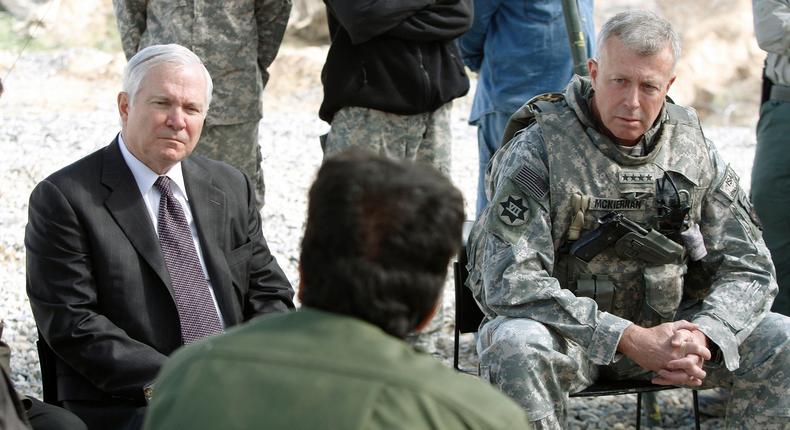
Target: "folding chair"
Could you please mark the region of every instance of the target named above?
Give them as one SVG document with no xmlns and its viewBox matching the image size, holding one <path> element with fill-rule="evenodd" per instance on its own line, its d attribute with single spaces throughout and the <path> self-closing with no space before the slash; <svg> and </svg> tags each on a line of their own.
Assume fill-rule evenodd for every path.
<svg viewBox="0 0 790 430">
<path fill-rule="evenodd" d="M 44 402 L 52 405 L 61 406 L 57 394 L 57 366 L 56 364 L 57 358 L 52 350 L 43 338 L 39 330 L 38 332 L 38 339 L 36 342 L 37 350 L 39 357 L 40 366 L 42 381 L 42 394 Z"/>
<path fill-rule="evenodd" d="M 467 333 L 476 333 L 484 317 L 483 313 L 476 302 L 471 291 L 464 286 L 468 277 L 466 247 L 465 245 L 459 254 L 457 261 L 453 263 L 455 279 L 455 320 L 453 365 L 456 370 L 471 374 L 478 375 L 479 370 L 460 369 L 459 364 L 460 335 Z M 609 381 L 600 380 L 580 392 L 570 394 L 569 397 L 590 397 L 629 394 L 637 394 L 636 425 L 637 430 L 641 429 L 642 394 L 670 389 L 681 388 L 676 386 L 656 385 L 648 381 L 635 380 Z M 697 391 L 692 389 L 695 426 L 695 430 L 700 430 L 700 420 Z"/>
</svg>

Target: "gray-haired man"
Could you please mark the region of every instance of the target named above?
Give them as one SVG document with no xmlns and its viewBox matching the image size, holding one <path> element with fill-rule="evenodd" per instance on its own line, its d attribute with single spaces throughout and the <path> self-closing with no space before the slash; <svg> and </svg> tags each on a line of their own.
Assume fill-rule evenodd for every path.
<svg viewBox="0 0 790 430">
<path fill-rule="evenodd" d="M 598 38 L 599 58 L 589 60 L 590 79 L 575 78 L 562 94 L 547 95 L 528 102 L 511 121 L 506 135 L 524 127 L 493 159 L 488 186 L 493 197 L 472 232 L 470 242 L 470 285 L 487 316 L 478 342 L 482 375 L 523 405 L 537 428 L 562 428 L 568 393 L 582 390 L 600 377 L 649 379 L 658 384 L 732 387 L 727 427 L 752 428 L 765 424 L 786 425 L 790 411 L 788 339 L 790 319 L 768 311 L 777 289 L 770 256 L 752 214 L 750 202 L 738 185 L 738 178 L 703 135 L 694 110 L 671 103 L 665 96 L 675 79 L 674 67 L 680 52 L 680 40 L 668 22 L 651 12 L 627 11 L 606 22 Z"/>
<path fill-rule="evenodd" d="M 156 393 L 151 384 L 167 356 L 182 345 L 263 314 L 293 308 L 291 286 L 268 249 L 262 233 L 253 184 L 247 176 L 229 165 L 191 154 L 200 137 L 211 94 L 211 78 L 198 56 L 180 45 L 153 45 L 138 52 L 125 67 L 123 90 L 117 97 L 122 126 L 119 135 L 107 146 L 52 174 L 37 185 L 30 197 L 29 222 L 24 236 L 27 253 L 27 290 L 38 328 L 56 356 L 58 400 L 84 420 L 90 429 L 140 429 L 147 400 Z"/>
</svg>

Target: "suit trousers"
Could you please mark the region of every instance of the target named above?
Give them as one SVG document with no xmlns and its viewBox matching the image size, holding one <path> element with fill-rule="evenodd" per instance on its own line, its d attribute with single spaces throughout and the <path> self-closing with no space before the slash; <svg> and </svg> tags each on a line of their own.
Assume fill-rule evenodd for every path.
<svg viewBox="0 0 790 430">
<path fill-rule="evenodd" d="M 33 430 L 87 430 L 88 428 L 84 422 L 72 412 L 57 406 L 45 403 L 32 397 L 28 397 L 22 400 L 25 407 L 27 417 Z"/>
<path fill-rule="evenodd" d="M 130 401 L 116 400 L 86 400 L 84 401 L 64 401 L 63 406 L 78 416 L 87 426 L 89 430 L 138 430 L 142 429 L 146 407 Z"/>
</svg>

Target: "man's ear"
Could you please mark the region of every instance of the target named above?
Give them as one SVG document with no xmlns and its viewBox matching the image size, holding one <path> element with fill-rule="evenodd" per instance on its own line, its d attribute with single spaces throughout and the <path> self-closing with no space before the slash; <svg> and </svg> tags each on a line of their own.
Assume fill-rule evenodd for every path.
<svg viewBox="0 0 790 430">
<path fill-rule="evenodd" d="M 595 89 L 597 77 L 598 75 L 598 64 L 596 60 L 590 57 L 587 61 L 588 71 L 589 69 L 591 83 L 593 87 L 593 89 Z"/>
<path fill-rule="evenodd" d="M 128 93 L 124 92 L 119 92 L 117 98 L 118 109 L 121 120 L 123 125 L 127 124 L 129 109 L 129 100 Z"/>
<path fill-rule="evenodd" d="M 437 312 L 441 303 L 441 294 L 431 309 L 423 318 L 414 329 L 415 332 L 420 332 L 425 329 Z"/>
<path fill-rule="evenodd" d="M 676 78 L 676 75 L 673 75 L 671 79 L 670 79 L 668 83 L 665 91 L 668 92 L 674 82 Z"/>
</svg>

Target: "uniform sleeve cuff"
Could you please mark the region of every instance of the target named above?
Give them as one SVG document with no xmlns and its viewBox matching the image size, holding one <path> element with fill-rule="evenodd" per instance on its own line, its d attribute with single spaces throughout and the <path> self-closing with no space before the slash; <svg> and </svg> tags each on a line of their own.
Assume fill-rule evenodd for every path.
<svg viewBox="0 0 790 430">
<path fill-rule="evenodd" d="M 723 357 L 724 363 L 727 369 L 731 371 L 738 369 L 739 365 L 739 361 L 738 342 L 734 334 L 723 324 L 717 320 L 708 316 L 700 316 L 693 319 L 692 322 L 699 325 L 700 329 L 708 338 L 712 342 L 716 344 L 721 352 Z"/>
<path fill-rule="evenodd" d="M 624 331 L 632 322 L 609 313 L 601 312 L 601 318 L 596 327 L 590 344 L 587 351 L 588 357 L 594 364 L 601 365 L 607 365 L 612 363 L 615 359 L 617 348 Z"/>
</svg>

